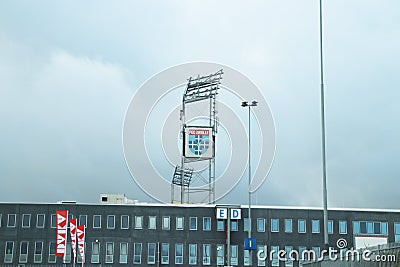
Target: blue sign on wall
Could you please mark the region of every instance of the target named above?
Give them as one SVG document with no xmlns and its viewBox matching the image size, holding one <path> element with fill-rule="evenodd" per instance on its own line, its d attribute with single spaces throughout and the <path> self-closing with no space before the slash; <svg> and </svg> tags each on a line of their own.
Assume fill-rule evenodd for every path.
<svg viewBox="0 0 400 267">
<path fill-rule="evenodd" d="M 247 250 L 256 250 L 257 248 L 256 242 L 256 238 L 245 238 L 244 241 L 244 249 Z"/>
</svg>

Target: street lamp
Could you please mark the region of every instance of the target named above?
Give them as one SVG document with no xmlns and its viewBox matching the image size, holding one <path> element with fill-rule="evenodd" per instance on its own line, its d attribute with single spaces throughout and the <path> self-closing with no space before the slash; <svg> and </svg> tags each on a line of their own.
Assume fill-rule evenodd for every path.
<svg viewBox="0 0 400 267">
<path fill-rule="evenodd" d="M 241 106 L 244 107 L 248 107 L 248 215 L 249 225 L 248 234 L 248 238 L 251 238 L 251 231 L 252 229 L 251 224 L 252 226 L 251 217 L 251 159 L 251 111 L 251 107 L 253 107 L 257 106 L 258 102 L 254 100 L 250 103 L 246 101 L 242 102 Z M 252 256 L 251 249 L 249 252 L 250 264 L 252 263 Z"/>
</svg>

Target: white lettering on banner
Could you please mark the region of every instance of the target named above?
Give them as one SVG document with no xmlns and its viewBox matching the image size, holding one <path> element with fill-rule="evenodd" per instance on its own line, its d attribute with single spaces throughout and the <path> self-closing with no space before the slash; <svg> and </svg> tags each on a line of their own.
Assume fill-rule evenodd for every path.
<svg viewBox="0 0 400 267">
<path fill-rule="evenodd" d="M 59 231 L 58 229 L 57 240 L 57 252 L 63 253 L 63 251 L 65 248 L 66 234 L 67 234 L 66 230 L 60 229 Z"/>
<path fill-rule="evenodd" d="M 56 231 L 56 254 L 54 254 L 58 257 L 63 257 L 65 253 L 66 249 L 67 235 L 67 225 L 68 211 L 66 210 L 57 210 L 56 213 L 57 228 Z"/>
<path fill-rule="evenodd" d="M 85 241 L 85 227 L 84 225 L 81 225 L 77 226 L 77 233 L 78 243 L 78 247 L 81 257 L 82 263 L 86 262 L 85 261 L 85 251 L 84 247 Z"/>
</svg>

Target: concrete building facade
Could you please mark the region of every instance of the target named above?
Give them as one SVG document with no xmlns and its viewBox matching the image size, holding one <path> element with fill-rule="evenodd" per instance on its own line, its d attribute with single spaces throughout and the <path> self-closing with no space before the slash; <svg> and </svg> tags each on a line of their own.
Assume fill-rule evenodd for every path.
<svg viewBox="0 0 400 267">
<path fill-rule="evenodd" d="M 69 210 L 70 217 L 76 217 L 79 224 L 86 224 L 86 266 L 227 266 L 229 256 L 231 266 L 302 266 L 303 260 L 291 260 L 287 255 L 294 250 L 301 252 L 305 250 L 313 250 L 318 256 L 324 248 L 323 229 L 323 213 L 321 209 L 309 208 L 253 206 L 252 211 L 252 236 L 257 240 L 257 249 L 251 253 L 244 249 L 244 240 L 248 234 L 247 206 L 240 206 L 242 219 L 230 221 L 230 250 L 228 255 L 227 240 L 227 220 L 218 220 L 216 216 L 217 205 L 181 205 L 143 204 L 136 202 L 132 204 L 79 204 L 71 202 L 51 204 L 0 203 L 0 266 L 72 266 L 71 248 L 68 242 L 67 255 L 63 258 L 55 258 L 56 225 L 55 216 L 56 210 L 63 209 Z M 355 246 L 356 237 L 376 237 L 383 238 L 390 243 L 400 241 L 400 210 L 380 210 L 330 209 L 329 214 L 329 234 L 330 246 L 337 249 L 337 240 L 345 240 L 348 249 Z M 286 251 L 286 260 L 279 259 L 278 250 Z"/>
</svg>

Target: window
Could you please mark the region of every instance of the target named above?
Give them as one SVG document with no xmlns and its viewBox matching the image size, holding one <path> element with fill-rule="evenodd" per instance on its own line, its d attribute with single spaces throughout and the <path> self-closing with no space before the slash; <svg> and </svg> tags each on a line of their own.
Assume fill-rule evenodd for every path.
<svg viewBox="0 0 400 267">
<path fill-rule="evenodd" d="M 231 231 L 238 231 L 238 221 L 236 220 L 231 220 Z"/>
<path fill-rule="evenodd" d="M 149 216 L 149 223 L 148 228 L 151 229 L 156 229 L 156 216 Z"/>
<path fill-rule="evenodd" d="M 217 231 L 224 231 L 225 229 L 225 221 L 223 220 L 217 220 Z"/>
<path fill-rule="evenodd" d="M 359 235 L 387 235 L 388 233 L 387 222 L 382 222 L 362 221 L 354 221 L 353 224 L 353 233 Z"/>
<path fill-rule="evenodd" d="M 100 261 L 100 243 L 98 242 L 93 242 L 92 244 L 92 248 L 91 263 L 99 263 Z"/>
<path fill-rule="evenodd" d="M 258 245 L 257 251 L 257 255 L 259 255 L 258 260 L 257 266 L 266 266 L 266 260 L 265 262 L 266 256 L 266 246 L 260 245 Z"/>
<path fill-rule="evenodd" d="M 161 264 L 169 264 L 169 243 L 162 243 L 161 248 Z"/>
<path fill-rule="evenodd" d="M 64 263 L 70 263 L 71 261 L 71 256 L 72 250 L 71 243 L 68 242 L 66 245 L 66 249 L 63 260 Z"/>
<path fill-rule="evenodd" d="M 51 228 L 56 228 L 56 214 L 51 214 Z"/>
<path fill-rule="evenodd" d="M 120 257 L 119 262 L 122 263 L 127 263 L 128 261 L 128 243 L 124 242 L 122 243 L 120 243 Z"/>
<path fill-rule="evenodd" d="M 150 264 L 154 264 L 156 259 L 156 243 L 149 243 L 148 246 L 148 252 L 147 263 Z"/>
<path fill-rule="evenodd" d="M 82 263 L 82 258 L 79 252 L 79 248 L 77 251 L 76 260 L 77 263 Z M 84 249 L 86 249 L 85 243 L 84 245 Z"/>
<path fill-rule="evenodd" d="M 183 264 L 183 244 L 181 243 L 179 243 L 175 245 L 175 264 Z"/>
<path fill-rule="evenodd" d="M 306 223 L 305 219 L 299 219 L 298 222 L 298 233 L 306 233 Z"/>
<path fill-rule="evenodd" d="M 238 245 L 231 245 L 231 265 L 236 265 L 234 266 L 238 265 Z"/>
<path fill-rule="evenodd" d="M 271 255 L 272 253 L 271 262 L 271 266 L 279 266 L 278 251 L 279 253 L 279 246 L 271 246 Z"/>
<path fill-rule="evenodd" d="M 396 242 L 400 242 L 400 224 L 399 222 L 395 222 L 394 225 L 395 241 Z"/>
<path fill-rule="evenodd" d="M 121 229 L 129 229 L 129 215 L 121 215 Z"/>
<path fill-rule="evenodd" d="M 224 265 L 224 245 L 220 244 L 218 244 L 217 247 L 217 265 Z"/>
<path fill-rule="evenodd" d="M 339 234 L 347 234 L 347 221 L 339 221 Z"/>
<path fill-rule="evenodd" d="M 388 235 L 388 229 L 387 225 L 388 226 L 387 222 L 381 222 L 381 234 L 384 235 Z"/>
<path fill-rule="evenodd" d="M 142 229 L 143 227 L 143 216 L 135 216 L 135 229 Z"/>
<path fill-rule="evenodd" d="M 244 266 L 250 266 L 251 262 L 250 264 L 250 251 L 248 250 L 244 250 Z"/>
<path fill-rule="evenodd" d="M 15 227 L 16 225 L 16 214 L 8 214 L 8 218 L 7 227 Z"/>
<path fill-rule="evenodd" d="M 14 242 L 12 241 L 7 241 L 5 247 L 5 252 L 4 263 L 12 263 L 13 259 Z"/>
<path fill-rule="evenodd" d="M 353 234 L 359 234 L 360 232 L 360 223 L 358 221 L 354 221 L 353 224 Z"/>
<path fill-rule="evenodd" d="M 165 230 L 170 230 L 170 217 L 168 216 L 164 216 L 162 220 L 162 229 Z"/>
<path fill-rule="evenodd" d="M 197 230 L 197 217 L 190 217 L 189 220 L 189 225 L 190 223 L 189 228 L 191 230 Z"/>
<path fill-rule="evenodd" d="M 203 220 L 203 230 L 206 231 L 210 231 L 211 229 L 211 217 L 204 217 Z"/>
<path fill-rule="evenodd" d="M 115 215 L 108 215 L 107 218 L 107 229 L 115 229 Z"/>
<path fill-rule="evenodd" d="M 292 257 L 291 253 L 293 249 L 293 247 L 291 246 L 285 246 L 285 266 L 293 266 L 293 261 L 291 255 Z"/>
<path fill-rule="evenodd" d="M 50 242 L 49 245 L 49 253 L 48 262 L 51 263 L 55 263 L 56 261 L 56 255 L 55 257 L 56 249 L 56 243 L 54 242 Z"/>
<path fill-rule="evenodd" d="M 374 229 L 373 233 L 376 234 L 380 234 L 381 232 L 381 223 L 379 222 L 374 222 Z"/>
<path fill-rule="evenodd" d="M 271 232 L 279 232 L 279 219 L 271 219 Z"/>
<path fill-rule="evenodd" d="M 176 230 L 183 230 L 184 220 L 184 218 L 182 217 L 176 217 Z"/>
<path fill-rule="evenodd" d="M 44 228 L 45 224 L 45 214 L 37 214 L 36 227 L 39 228 Z"/>
<path fill-rule="evenodd" d="M 209 244 L 203 244 L 203 265 L 210 265 L 211 259 L 210 253 L 211 251 L 211 245 Z"/>
<path fill-rule="evenodd" d="M 249 218 L 244 218 L 244 226 L 243 231 L 249 231 Z"/>
<path fill-rule="evenodd" d="M 34 263 L 42 263 L 43 246 L 43 242 L 38 241 L 36 242 L 35 242 L 34 259 Z"/>
<path fill-rule="evenodd" d="M 87 215 L 79 215 L 79 225 L 85 225 L 85 229 L 87 226 Z"/>
<path fill-rule="evenodd" d="M 306 249 L 306 247 L 304 246 L 300 246 L 299 249 L 299 266 L 302 266 L 304 261 L 308 259 L 305 258 L 304 252 Z"/>
<path fill-rule="evenodd" d="M 101 215 L 94 215 L 93 218 L 93 228 L 101 228 Z"/>
<path fill-rule="evenodd" d="M 301 248 L 299 249 L 304 248 L 304 250 L 300 252 L 300 259 L 302 259 L 304 261 L 313 261 L 317 259 L 317 257 L 315 253 L 315 250 L 311 249 L 313 250 L 306 250 L 306 247 L 298 247 Z"/>
<path fill-rule="evenodd" d="M 258 218 L 257 221 L 257 231 L 260 232 L 265 232 L 265 219 L 263 218 Z"/>
<path fill-rule="evenodd" d="M 369 234 L 373 234 L 374 231 L 373 230 L 374 223 L 372 222 L 367 222 L 367 233 Z"/>
<path fill-rule="evenodd" d="M 328 234 L 333 234 L 333 221 L 332 220 L 328 220 Z"/>
<path fill-rule="evenodd" d="M 31 214 L 23 214 L 22 217 L 22 227 L 25 228 L 29 228 L 30 226 L 30 224 Z"/>
<path fill-rule="evenodd" d="M 189 244 L 189 265 L 196 265 L 197 263 L 197 244 Z"/>
<path fill-rule="evenodd" d="M 358 233 L 362 234 L 366 234 L 367 232 L 367 222 L 361 222 L 359 223 L 360 227 L 360 232 Z"/>
<path fill-rule="evenodd" d="M 134 243 L 134 256 L 133 263 L 136 264 L 141 264 L 142 248 L 142 244 L 140 243 Z"/>
<path fill-rule="evenodd" d="M 320 232 L 319 228 L 320 230 L 319 220 L 312 220 L 312 233 L 318 233 Z"/>
<path fill-rule="evenodd" d="M 292 219 L 285 219 L 285 232 L 287 233 L 291 233 L 292 231 Z"/>
<path fill-rule="evenodd" d="M 314 250 L 315 255 L 315 259 L 319 259 L 321 255 L 320 251 L 320 247 L 312 247 L 313 252 Z"/>
<path fill-rule="evenodd" d="M 108 263 L 113 263 L 114 249 L 114 243 L 110 242 L 106 242 L 106 258 L 105 262 Z"/>
</svg>

